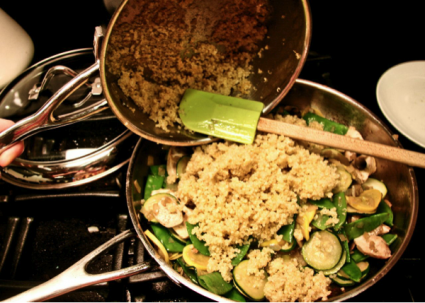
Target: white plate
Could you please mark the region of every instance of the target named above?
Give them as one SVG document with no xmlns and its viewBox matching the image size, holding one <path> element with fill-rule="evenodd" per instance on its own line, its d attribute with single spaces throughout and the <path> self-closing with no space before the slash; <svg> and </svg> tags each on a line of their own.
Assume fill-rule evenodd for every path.
<svg viewBox="0 0 425 303">
<path fill-rule="evenodd" d="M 376 91 L 378 103 L 381 110 L 392 125 L 406 137 L 420 146 L 425 148 L 425 61 L 411 61 L 394 66 L 385 72 L 381 77 L 378 82 Z"/>
</svg>

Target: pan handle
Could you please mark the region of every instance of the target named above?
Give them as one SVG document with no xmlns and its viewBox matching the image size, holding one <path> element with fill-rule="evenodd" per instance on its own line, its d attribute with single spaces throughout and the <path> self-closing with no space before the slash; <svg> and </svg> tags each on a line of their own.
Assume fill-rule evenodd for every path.
<svg viewBox="0 0 425 303">
<path fill-rule="evenodd" d="M 97 274 L 93 275 L 86 272 L 86 267 L 91 260 L 114 245 L 136 235 L 134 231 L 130 230 L 126 230 L 113 238 L 84 257 L 79 261 L 63 272 L 52 279 L 27 291 L 5 300 L 4 302 L 35 302 L 44 301 L 84 287 L 103 282 L 116 280 L 128 277 L 151 269 L 151 265 L 149 262 L 137 264 L 126 268 L 105 273 Z"/>
<path fill-rule="evenodd" d="M 96 27 L 94 39 L 94 43 L 95 63 L 72 79 L 57 91 L 37 112 L 30 116 L 17 122 L 12 126 L 0 133 L 0 155 L 7 149 L 14 145 L 19 141 L 23 140 L 43 130 L 64 126 L 78 122 L 85 119 L 94 114 L 102 110 L 108 108 L 103 100 L 103 107 L 99 107 L 99 102 L 84 109 L 84 114 L 80 113 L 71 115 L 65 119 L 56 118 L 52 113 L 57 109 L 59 105 L 79 88 L 87 82 L 92 75 L 99 70 L 100 60 L 98 55 L 100 42 L 103 36 L 102 27 Z"/>
</svg>

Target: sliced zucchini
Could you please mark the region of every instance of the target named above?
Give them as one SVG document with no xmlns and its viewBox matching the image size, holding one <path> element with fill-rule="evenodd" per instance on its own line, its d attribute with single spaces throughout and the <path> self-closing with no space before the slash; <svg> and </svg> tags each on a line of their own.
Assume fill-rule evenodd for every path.
<svg viewBox="0 0 425 303">
<path fill-rule="evenodd" d="M 387 193 L 387 189 L 386 185 L 382 182 L 374 178 L 370 178 L 370 176 L 362 185 L 363 189 L 374 189 L 379 190 L 382 194 L 382 198 L 384 198 L 385 197 Z"/>
<path fill-rule="evenodd" d="M 343 253 L 345 254 L 339 239 L 336 235 L 328 231 L 315 231 L 311 236 L 310 240 L 305 243 L 302 248 L 302 255 L 307 264 L 313 268 L 321 271 L 325 270 L 329 270 L 335 267 L 339 262 L 341 258 Z"/>
<path fill-rule="evenodd" d="M 328 276 L 331 275 L 335 274 L 345 265 L 346 259 L 346 253 L 344 253 L 341 258 L 337 265 L 332 268 L 331 269 L 322 271 L 324 275 Z"/>
<path fill-rule="evenodd" d="M 347 205 L 347 209 L 346 207 L 347 213 L 352 214 L 373 214 L 377 213 L 375 211 L 369 212 L 361 211 L 352 207 L 349 205 Z"/>
<path fill-rule="evenodd" d="M 375 212 L 379 205 L 381 201 L 382 197 L 382 195 L 380 191 L 376 189 L 368 189 L 363 192 L 357 197 L 349 196 L 346 197 L 347 203 L 353 208 L 362 212 Z"/>
<path fill-rule="evenodd" d="M 366 277 L 369 272 L 370 268 L 369 262 L 365 261 L 363 261 L 358 263 L 357 264 L 357 265 L 360 270 L 362 274 L 361 276 L 361 280 L 362 280 Z"/>
<path fill-rule="evenodd" d="M 351 280 L 348 280 L 342 279 L 338 277 L 333 277 L 331 278 L 333 282 L 340 286 L 344 287 L 349 286 L 351 286 L 355 284 L 355 282 Z"/>
<path fill-rule="evenodd" d="M 248 274 L 248 269 L 247 271 L 248 264 L 248 260 L 244 260 L 236 266 L 233 270 L 233 276 L 235 285 L 238 290 L 245 295 L 250 299 L 256 301 L 263 301 L 265 297 L 264 292 L 264 287 L 267 281 L 267 277 L 261 278 Z"/>
<path fill-rule="evenodd" d="M 344 192 L 351 186 L 352 182 L 352 176 L 345 168 L 341 166 L 337 166 L 337 172 L 340 176 L 340 179 L 338 185 L 331 191 L 334 193 Z"/>
<path fill-rule="evenodd" d="M 190 157 L 188 156 L 183 156 L 178 160 L 176 169 L 177 177 L 180 178 L 181 176 L 186 170 L 187 165 L 190 159 Z"/>
<path fill-rule="evenodd" d="M 199 253 L 197 249 L 196 250 L 192 243 L 188 245 L 183 248 L 183 258 L 186 263 L 187 264 L 196 268 L 200 270 L 207 270 L 207 266 L 210 259 L 210 257 L 204 255 Z"/>
<path fill-rule="evenodd" d="M 187 148 L 175 146 L 170 147 L 170 148 L 168 152 L 167 159 L 167 164 L 166 168 L 168 175 L 173 176 L 177 175 L 177 163 L 183 156 L 188 155 L 188 151 Z"/>
<path fill-rule="evenodd" d="M 155 217 L 154 209 L 156 204 L 164 199 L 169 199 L 173 201 L 174 202 L 178 203 L 176 197 L 173 195 L 166 193 L 158 193 L 148 198 L 145 202 L 142 207 L 141 212 L 145 217 L 148 221 L 156 223 L 158 223 L 158 221 Z"/>
</svg>

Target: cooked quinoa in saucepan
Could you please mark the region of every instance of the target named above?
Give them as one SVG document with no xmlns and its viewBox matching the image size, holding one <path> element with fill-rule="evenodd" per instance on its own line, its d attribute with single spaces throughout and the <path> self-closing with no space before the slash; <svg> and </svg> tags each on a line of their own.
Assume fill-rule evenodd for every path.
<svg viewBox="0 0 425 303">
<path fill-rule="evenodd" d="M 297 203 L 297 199 L 318 199 L 332 196 L 332 189 L 338 184 L 339 176 L 334 167 L 328 165 L 327 161 L 287 137 L 270 134 L 258 134 L 252 146 L 228 142 L 214 143 L 196 148 L 179 182 L 177 195 L 180 201 L 188 205 L 194 204 L 194 209 L 189 218 L 190 224 L 198 224 L 194 231 L 197 237 L 205 242 L 209 249 L 211 256 L 208 266 L 208 272 L 219 271 L 226 281 L 232 281 L 232 268 L 231 261 L 239 251 L 235 246 L 255 240 L 261 243 L 275 238 L 277 231 L 283 226 L 291 223 L 295 214 L 302 214 L 303 208 Z M 268 248 L 251 250 L 248 256 L 250 273 L 255 284 L 255 277 L 263 278 L 267 272 L 268 277 L 264 292 L 269 301 L 312 301 L 326 297 L 331 293 L 326 289 L 332 281 L 322 274 L 314 274 L 313 270 L 303 267 L 302 257 L 286 261 L 281 258 L 274 258 L 276 252 Z M 294 236 L 303 238 L 299 231 Z"/>
<path fill-rule="evenodd" d="M 170 126 L 182 125 L 178 114 L 178 106 L 185 90 L 189 88 L 229 95 L 241 96 L 248 94 L 253 87 L 248 78 L 252 72 L 252 60 L 259 50 L 258 43 L 265 38 L 267 30 L 264 24 L 269 12 L 265 0 L 242 1 L 238 0 L 228 1 L 160 0 L 158 1 L 141 1 L 142 5 L 140 12 L 131 23 L 117 23 L 111 36 L 107 54 L 109 71 L 118 78 L 118 83 L 124 94 L 131 99 L 155 122 L 157 127 L 167 131 Z"/>
</svg>

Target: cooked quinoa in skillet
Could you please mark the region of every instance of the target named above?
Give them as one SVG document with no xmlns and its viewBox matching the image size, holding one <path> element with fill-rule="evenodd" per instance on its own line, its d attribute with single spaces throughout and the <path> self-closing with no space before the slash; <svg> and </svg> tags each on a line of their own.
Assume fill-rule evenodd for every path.
<svg viewBox="0 0 425 303">
<path fill-rule="evenodd" d="M 198 224 L 194 231 L 197 237 L 207 243 L 211 256 L 208 266 L 208 272 L 219 271 L 226 281 L 233 280 L 231 260 L 240 252 L 236 247 L 254 239 L 260 244 L 274 238 L 278 230 L 283 226 L 291 223 L 295 214 L 302 215 L 303 209 L 297 202 L 297 195 L 301 200 L 332 197 L 332 189 L 338 184 L 339 176 L 334 167 L 328 165 L 327 161 L 317 154 L 311 153 L 306 148 L 289 138 L 272 134 L 258 134 L 252 146 L 228 142 L 214 143 L 196 148 L 186 168 L 186 172 L 180 178 L 177 195 L 180 201 L 188 205 L 194 204 L 195 208 L 189 219 L 190 224 Z M 325 299 L 331 293 L 328 289 L 331 280 L 322 274 L 314 274 L 313 269 L 305 268 L 302 257 L 286 261 L 281 258 L 274 258 L 276 252 L 268 248 L 251 250 L 248 255 L 249 269 L 254 281 L 256 276 L 260 280 L 267 274 L 268 280 L 264 289 L 266 298 L 272 301 L 313 301 L 321 298 Z M 299 230 L 293 235 L 301 241 L 303 236 Z M 292 122 L 302 123 L 296 119 Z"/>
<path fill-rule="evenodd" d="M 259 50 L 258 42 L 263 40 L 266 35 L 265 21 L 269 13 L 266 0 L 200 1 L 188 0 L 184 1 L 170 0 L 142 1 L 142 9 L 133 22 L 117 24 L 111 36 L 108 51 L 108 68 L 118 79 L 118 83 L 124 94 L 132 99 L 155 122 L 157 127 L 167 131 L 170 126 L 182 125 L 178 114 L 178 105 L 185 90 L 189 88 L 229 95 L 241 96 L 249 93 L 253 87 L 248 78 L 252 72 L 252 60 Z"/>
</svg>

